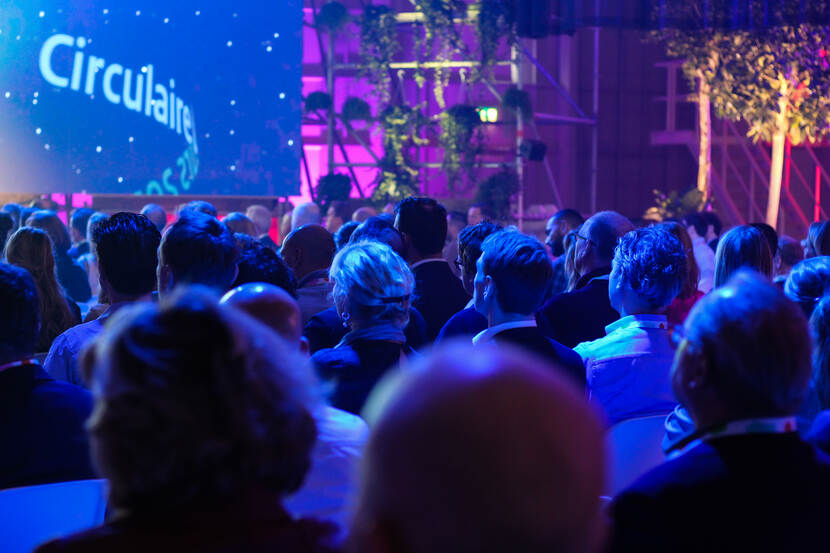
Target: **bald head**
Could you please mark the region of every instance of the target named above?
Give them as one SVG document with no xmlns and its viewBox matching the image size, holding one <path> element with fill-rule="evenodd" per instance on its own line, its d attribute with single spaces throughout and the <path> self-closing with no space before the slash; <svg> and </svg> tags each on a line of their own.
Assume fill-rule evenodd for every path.
<svg viewBox="0 0 830 553">
<path fill-rule="evenodd" d="M 576 267 L 579 273 L 584 275 L 598 269 L 610 267 L 613 260 L 615 248 L 619 239 L 627 233 L 634 230 L 634 226 L 627 217 L 613 211 L 603 211 L 595 214 L 586 221 L 581 228 L 579 235 L 587 238 L 590 240 L 578 240 L 576 245 L 575 260 Z"/>
<path fill-rule="evenodd" d="M 144 206 L 139 214 L 146 216 L 160 232 L 163 230 L 167 223 L 167 218 L 165 210 L 159 205 L 150 203 Z"/>
<path fill-rule="evenodd" d="M 286 238 L 281 249 L 281 255 L 286 263 L 293 271 L 298 281 L 305 277 L 310 272 L 329 268 L 333 259 L 336 249 L 333 237 L 322 225 L 306 225 L 291 232 Z"/>
<path fill-rule="evenodd" d="M 276 286 L 265 283 L 250 283 L 236 287 L 225 294 L 219 303 L 231 305 L 251 316 L 270 328 L 292 345 L 299 344 L 302 334 L 302 323 L 300 310 L 296 301 L 284 290 Z"/>
<path fill-rule="evenodd" d="M 248 218 L 251 219 L 255 226 L 259 235 L 267 234 L 269 232 L 272 222 L 272 214 L 270 210 L 264 206 L 255 204 L 248 207 L 245 213 Z"/>
<path fill-rule="evenodd" d="M 412 553 L 513 551 L 527 553 L 549 551 L 581 553 L 596 551 L 604 533 L 598 504 L 604 481 L 603 437 L 600 423 L 581 395 L 559 373 L 538 360 L 508 348 L 474 348 L 456 345 L 432 353 L 411 370 L 400 374 L 370 396 L 368 414 L 373 430 L 364 458 L 359 509 L 352 531 L 358 550 L 371 551 L 378 543 L 394 552 L 404 549 Z"/>
<path fill-rule="evenodd" d="M 298 206 L 292 211 L 291 218 L 291 227 L 292 231 L 306 225 L 317 224 L 321 223 L 321 215 L 319 206 L 311 201 Z"/>
<path fill-rule="evenodd" d="M 362 223 L 368 219 L 377 215 L 377 211 L 373 208 L 368 206 L 357 208 L 352 215 L 352 221 Z"/>
</svg>

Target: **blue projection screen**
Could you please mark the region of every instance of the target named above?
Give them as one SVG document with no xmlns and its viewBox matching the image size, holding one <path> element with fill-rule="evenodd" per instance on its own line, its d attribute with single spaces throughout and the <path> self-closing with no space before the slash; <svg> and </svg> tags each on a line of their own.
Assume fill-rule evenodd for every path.
<svg viewBox="0 0 830 553">
<path fill-rule="evenodd" d="M 0 193 L 85 192 L 89 193 L 281 196 L 298 194 L 301 139 L 302 0 L 249 0 L 192 2 L 177 0 L 71 0 L 65 1 L 3 0 L 0 4 Z"/>
</svg>

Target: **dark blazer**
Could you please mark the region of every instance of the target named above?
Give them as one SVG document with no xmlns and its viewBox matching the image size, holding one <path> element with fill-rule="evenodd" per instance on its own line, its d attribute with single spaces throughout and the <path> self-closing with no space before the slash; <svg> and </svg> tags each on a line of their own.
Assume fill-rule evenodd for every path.
<svg viewBox="0 0 830 553">
<path fill-rule="evenodd" d="M 405 345 L 395 342 L 375 340 L 355 340 L 352 344 L 318 351 L 311 358 L 319 377 L 334 386 L 329 398 L 331 406 L 359 415 L 362 408 L 371 390 L 384 374 L 399 363 L 402 356 L 411 354 L 411 349 Z"/>
<path fill-rule="evenodd" d="M 529 327 L 520 327 L 501 331 L 493 336 L 493 340 L 497 343 L 505 343 L 517 346 L 546 360 L 560 368 L 573 379 L 583 389 L 586 384 L 586 376 L 583 362 L 581 358 L 576 352 L 553 339 L 546 336 L 537 328 Z"/>
<path fill-rule="evenodd" d="M 80 266 L 66 253 L 60 254 L 56 254 L 55 258 L 57 279 L 66 292 L 73 301 L 81 303 L 86 302 L 91 299 L 91 292 L 86 271 Z"/>
<path fill-rule="evenodd" d="M 93 401 L 89 392 L 82 388 L 52 379 L 40 365 L 25 365 L 0 371 L 0 470 L 0 489 L 73 480 L 96 478 L 90 461 L 88 441 L 84 425 L 92 409 Z"/>
<path fill-rule="evenodd" d="M 437 342 L 455 337 L 467 337 L 471 338 L 482 331 L 487 329 L 488 325 L 487 320 L 484 316 L 477 312 L 473 306 L 462 310 L 451 317 L 441 329 L 436 339 Z"/>
<path fill-rule="evenodd" d="M 615 525 L 610 551 L 639 553 L 664 552 L 714 553 L 727 552 L 777 553 L 788 551 L 804 553 L 830 550 L 826 529 L 830 514 L 830 457 L 800 439 L 796 433 L 742 435 L 717 438 L 694 447 L 683 455 L 652 470 L 617 497 L 611 507 L 611 516 Z"/>
<path fill-rule="evenodd" d="M 537 321 L 542 332 L 568 347 L 572 348 L 582 342 L 594 340 L 605 336 L 605 326 L 619 319 L 619 313 L 611 307 L 608 291 L 608 278 L 600 278 L 610 273 L 610 269 L 603 269 L 588 274 L 581 278 L 575 290 L 558 295 L 547 302 L 537 313 Z"/>
<path fill-rule="evenodd" d="M 429 341 L 434 341 L 444 324 L 456 313 L 464 309 L 470 297 L 464 289 L 461 280 L 453 274 L 447 262 L 442 259 L 421 264 L 414 268 L 415 284 L 415 299 L 413 304 L 423 316 L 427 324 L 428 336 Z"/>
<path fill-rule="evenodd" d="M 335 308 L 333 307 L 311 316 L 303 331 L 303 335 L 309 340 L 310 352 L 314 353 L 322 349 L 335 347 L 346 334 L 348 330 L 343 324 Z M 404 331 L 407 341 L 407 345 L 414 349 L 418 349 L 428 343 L 427 334 L 427 326 L 423 317 L 417 309 L 410 307 L 410 320 Z"/>
</svg>

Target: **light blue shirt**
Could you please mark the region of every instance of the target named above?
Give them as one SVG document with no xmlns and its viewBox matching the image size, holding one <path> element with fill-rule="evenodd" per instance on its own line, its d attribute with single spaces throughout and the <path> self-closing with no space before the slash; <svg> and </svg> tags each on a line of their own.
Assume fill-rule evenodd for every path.
<svg viewBox="0 0 830 553">
<path fill-rule="evenodd" d="M 602 407 L 611 425 L 626 419 L 650 415 L 669 414 L 677 403 L 672 391 L 670 375 L 674 352 L 669 340 L 667 318 L 663 315 L 630 315 L 622 318 L 606 327 L 606 336 L 596 340 L 579 344 L 575 349 L 585 362 L 587 385 L 590 399 Z"/>
</svg>

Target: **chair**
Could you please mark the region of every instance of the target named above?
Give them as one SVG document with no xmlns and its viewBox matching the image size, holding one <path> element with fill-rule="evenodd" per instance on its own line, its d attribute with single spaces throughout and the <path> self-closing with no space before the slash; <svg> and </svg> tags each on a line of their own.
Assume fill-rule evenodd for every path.
<svg viewBox="0 0 830 553">
<path fill-rule="evenodd" d="M 609 459 L 609 477 L 607 487 L 609 495 L 613 496 L 631 484 L 638 478 L 666 460 L 661 445 L 665 433 L 664 424 L 667 414 L 657 415 L 631 419 L 620 422 L 610 428 L 606 436 L 606 443 Z"/>
<path fill-rule="evenodd" d="M 83 480 L 16 488 L 0 491 L 0 549 L 5 553 L 29 553 L 36 547 L 46 541 L 99 525 L 104 521 L 106 502 L 104 480 Z"/>
</svg>

